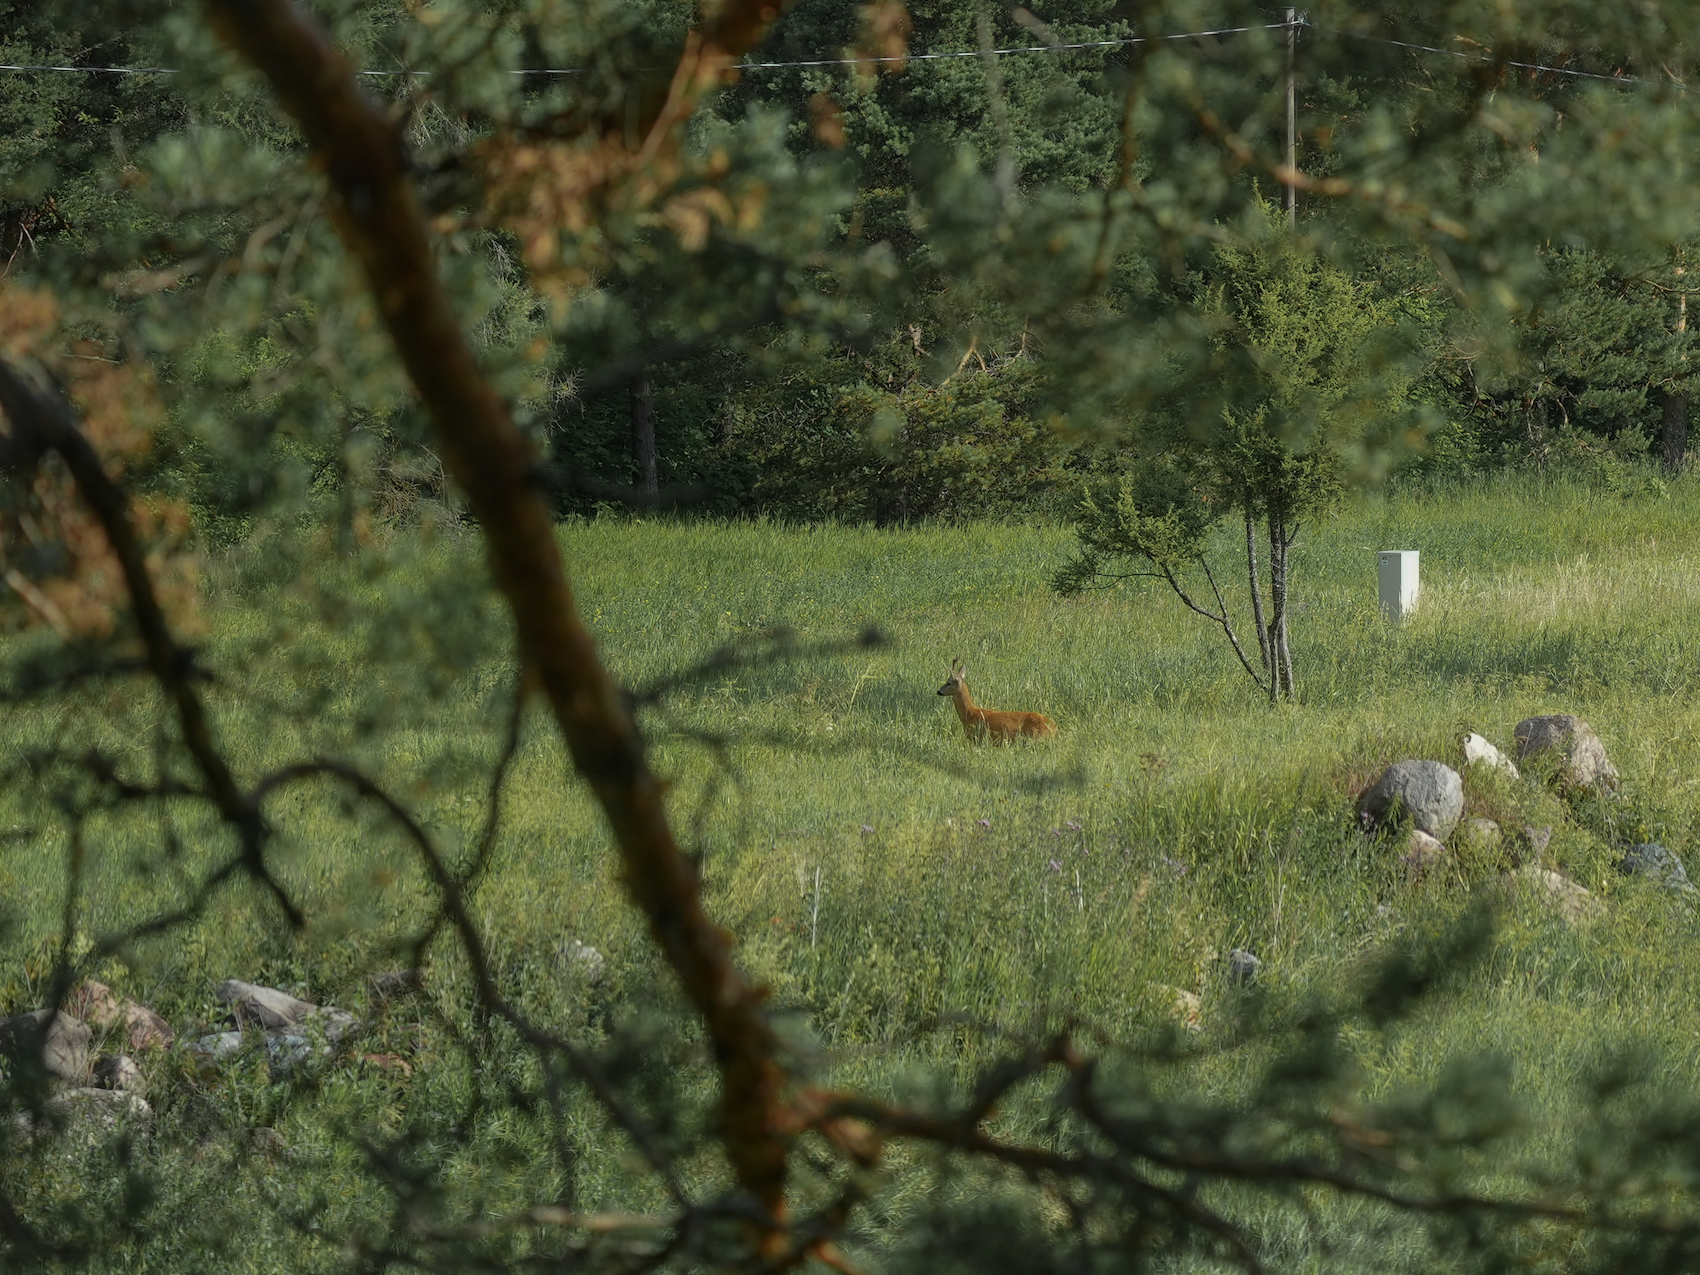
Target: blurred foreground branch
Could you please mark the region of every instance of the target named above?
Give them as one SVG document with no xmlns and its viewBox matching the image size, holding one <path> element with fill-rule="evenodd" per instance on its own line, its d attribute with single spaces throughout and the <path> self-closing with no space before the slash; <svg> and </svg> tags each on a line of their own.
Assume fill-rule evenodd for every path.
<svg viewBox="0 0 1700 1275">
<path fill-rule="evenodd" d="M 409 171 L 399 124 L 359 89 L 350 64 L 306 14 L 286 0 L 209 0 L 208 10 L 221 35 L 267 77 L 337 192 L 336 219 L 343 241 L 360 264 L 392 339 L 431 417 L 445 457 L 486 537 L 493 574 L 512 611 L 523 661 L 536 675 L 575 762 L 608 819 L 623 857 L 625 884 L 714 1041 L 721 1076 L 723 1138 L 737 1180 L 776 1225 L 784 1223 L 787 1162 L 779 1046 L 764 1010 L 761 990 L 750 985 L 732 962 L 729 939 L 703 911 L 694 867 L 677 845 L 664 810 L 663 786 L 649 767 L 635 720 L 620 689 L 602 666 L 576 608 L 555 538 L 553 516 L 535 481 L 538 456 L 480 370 L 436 269 L 433 241 Z M 733 0 L 686 43 L 668 98 L 654 118 L 643 121 L 632 163 L 645 165 L 679 144 L 676 132 L 697 96 L 732 58 L 753 44 L 776 11 L 767 4 Z"/>
</svg>

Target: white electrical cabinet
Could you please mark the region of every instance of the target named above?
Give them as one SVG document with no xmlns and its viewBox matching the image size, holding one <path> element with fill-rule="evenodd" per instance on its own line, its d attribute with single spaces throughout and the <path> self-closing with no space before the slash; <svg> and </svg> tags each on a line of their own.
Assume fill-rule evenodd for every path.
<svg viewBox="0 0 1700 1275">
<path fill-rule="evenodd" d="M 1419 552 L 1414 550 L 1401 551 L 1381 551 L 1378 556 L 1378 581 L 1380 606 L 1384 616 L 1391 620 L 1399 620 L 1416 608 L 1419 596 Z"/>
</svg>

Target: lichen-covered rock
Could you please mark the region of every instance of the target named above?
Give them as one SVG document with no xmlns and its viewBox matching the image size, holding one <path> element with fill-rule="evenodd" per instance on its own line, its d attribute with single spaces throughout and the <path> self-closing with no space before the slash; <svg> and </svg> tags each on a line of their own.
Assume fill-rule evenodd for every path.
<svg viewBox="0 0 1700 1275">
<path fill-rule="evenodd" d="M 1561 916 L 1568 924 L 1575 925 L 1595 919 L 1605 913 L 1605 904 L 1584 887 L 1555 871 L 1530 864 L 1506 876 L 1509 887 L 1526 890 Z"/>
<path fill-rule="evenodd" d="M 1498 849 L 1503 839 L 1501 827 L 1496 821 L 1487 818 L 1475 817 L 1461 822 L 1452 839 L 1455 847 L 1478 854 L 1489 854 Z"/>
<path fill-rule="evenodd" d="M 1700 893 L 1687 877 L 1684 867 L 1680 860 L 1664 846 L 1656 843 L 1648 843 L 1629 847 L 1618 864 L 1619 872 L 1638 877 L 1672 892 L 1692 895 Z"/>
<path fill-rule="evenodd" d="M 254 1023 L 269 1032 L 286 1031 L 318 1032 L 332 1042 L 339 1041 L 359 1024 L 355 1016 L 344 1010 L 318 1006 L 277 989 L 230 979 L 219 985 L 216 995 L 220 1002 L 230 1007 L 233 1022 L 239 1028 Z"/>
<path fill-rule="evenodd" d="M 16 1063 L 37 1060 L 50 1077 L 77 1085 L 87 1084 L 90 1073 L 89 1045 L 92 1034 L 86 1024 L 64 1010 L 56 1012 L 43 1008 L 0 1021 L 0 1053 Z"/>
<path fill-rule="evenodd" d="M 1462 742 L 1467 765 L 1478 765 L 1501 771 L 1513 779 L 1519 778 L 1519 772 L 1515 764 L 1487 739 L 1479 734 L 1472 732 L 1464 735 Z"/>
<path fill-rule="evenodd" d="M 168 1023 L 154 1011 L 139 1003 L 119 996 L 104 984 L 87 979 L 73 990 L 66 1002 L 66 1008 L 93 1028 L 102 1031 L 121 1030 L 127 1049 L 138 1052 L 149 1049 L 167 1049 L 173 1043 L 174 1035 Z"/>
<path fill-rule="evenodd" d="M 1443 862 L 1446 856 L 1446 847 L 1442 842 L 1417 828 L 1408 829 L 1403 841 L 1404 850 L 1400 857 L 1405 867 L 1407 884 L 1414 884 L 1421 880 L 1435 867 Z"/>
<path fill-rule="evenodd" d="M 46 1120 L 21 1112 L 13 1118 L 14 1127 L 19 1133 L 42 1138 L 53 1136 L 61 1129 L 65 1138 L 91 1145 L 103 1142 L 122 1127 L 134 1128 L 151 1122 L 153 1111 L 149 1104 L 136 1094 L 120 1090 L 78 1086 L 55 1096 L 47 1104 Z"/>
<path fill-rule="evenodd" d="M 1526 762 L 1534 758 L 1557 757 L 1557 778 L 1564 787 L 1605 792 L 1615 790 L 1619 780 L 1618 772 L 1609 759 L 1602 741 L 1587 723 L 1569 713 L 1528 718 L 1514 728 L 1519 760 Z"/>
<path fill-rule="evenodd" d="M 1463 811 L 1463 784 L 1457 772 L 1440 762 L 1424 760 L 1405 760 L 1390 766 L 1362 796 L 1358 806 L 1360 817 L 1369 826 L 1380 827 L 1403 814 L 1415 828 L 1443 842 L 1456 825 Z"/>
<path fill-rule="evenodd" d="M 96 1063 L 93 1072 L 97 1086 L 104 1088 L 138 1092 L 143 1088 L 143 1077 L 139 1068 L 130 1056 L 122 1054 L 100 1058 Z"/>
</svg>

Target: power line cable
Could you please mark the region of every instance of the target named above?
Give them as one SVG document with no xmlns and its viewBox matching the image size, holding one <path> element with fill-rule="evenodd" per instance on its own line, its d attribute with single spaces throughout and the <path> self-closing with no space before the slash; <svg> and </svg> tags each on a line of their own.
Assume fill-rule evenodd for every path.
<svg viewBox="0 0 1700 1275">
<path fill-rule="evenodd" d="M 1110 47 L 1122 47 L 1152 42 L 1199 38 L 1264 30 L 1286 30 L 1288 23 L 1276 23 L 1142 37 L 1131 37 L 1105 40 L 1016 47 L 987 50 L 955 51 L 871 57 L 764 63 L 741 63 L 736 68 L 740 70 L 751 70 L 804 67 L 972 58 L 979 58 L 986 55 L 1003 56 L 1020 53 L 1049 52 Z"/>
<path fill-rule="evenodd" d="M 1314 29 L 1350 38 L 1443 55 L 1457 59 L 1468 60 L 1575 77 L 1598 80 L 1619 84 L 1647 84 L 1652 82 L 1642 77 L 1602 74 L 1515 60 L 1503 60 L 1487 55 L 1424 45 L 1356 32 L 1318 26 Z"/>
<path fill-rule="evenodd" d="M 978 50 L 940 52 L 736 64 L 735 70 L 746 71 L 963 59 L 1031 53 L 1048 53 L 1131 46 L 1154 42 L 1204 38 L 1268 30 L 1285 30 L 1292 26 L 1313 26 L 1302 16 L 1294 23 L 1275 23 L 1148 36 Z M 1644 77 L 1602 74 L 1455 50 L 1317 25 L 1313 29 L 1354 39 L 1471 61 L 1618 84 L 1653 84 Z M 172 75 L 181 73 L 178 68 L 101 66 L 90 67 L 50 64 L 0 64 L 0 72 L 30 72 L 87 74 Z M 517 76 L 566 76 L 584 74 L 587 68 L 520 68 L 508 73 Z M 433 71 L 401 70 L 362 70 L 355 73 L 364 77 L 429 77 Z"/>
<path fill-rule="evenodd" d="M 1003 48 L 989 50 L 953 51 L 865 57 L 736 64 L 735 69 L 742 71 L 805 67 L 863 65 L 869 63 L 898 63 L 914 61 L 978 58 L 986 55 L 1003 56 L 1025 53 L 1046 53 L 1098 48 L 1122 47 L 1153 42 L 1203 38 L 1262 30 L 1285 30 L 1289 23 L 1273 23 L 1151 36 Z M 163 67 L 84 67 L 42 64 L 0 64 L 0 71 L 21 72 L 61 72 L 91 74 L 178 74 L 180 69 Z M 510 71 L 511 75 L 573 75 L 585 73 L 585 68 L 523 68 Z M 356 74 L 369 77 L 428 76 L 433 72 L 405 70 L 360 70 Z"/>
</svg>

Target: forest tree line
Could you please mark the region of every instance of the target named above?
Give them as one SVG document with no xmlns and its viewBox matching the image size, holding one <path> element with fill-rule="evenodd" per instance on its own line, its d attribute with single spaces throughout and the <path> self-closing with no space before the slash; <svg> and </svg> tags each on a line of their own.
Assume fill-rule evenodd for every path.
<svg viewBox="0 0 1700 1275">
<path fill-rule="evenodd" d="M 677 225 L 645 228 L 540 280 L 521 230 L 472 213 L 451 243 L 480 292 L 476 339 L 492 363 L 510 366 L 513 391 L 548 457 L 546 481 L 563 516 L 636 506 L 873 522 L 1069 514 L 1083 487 L 1149 463 L 1174 425 L 1198 433 L 1197 366 L 1157 351 L 1139 386 L 1081 393 L 1095 366 L 1027 314 L 992 246 L 1052 233 L 1130 186 L 1152 195 L 1189 176 L 1200 128 L 1127 93 L 1145 55 L 1128 4 L 1079 0 L 994 11 L 958 0 L 909 7 L 804 0 L 776 22 L 757 68 L 721 88 L 691 122 L 692 147 L 708 156 L 738 129 L 760 140 L 750 171 L 751 211 L 797 242 L 732 252 L 714 289 L 679 287 Z M 182 76 L 18 71 L 0 76 L 0 252 L 10 277 L 107 297 L 94 326 L 175 309 L 179 333 L 144 350 L 169 409 L 150 480 L 185 498 L 215 542 L 239 537 L 283 490 L 358 488 L 380 513 L 408 520 L 450 497 L 406 394 L 323 352 L 321 298 L 279 305 L 292 279 L 321 266 L 323 209 L 308 190 L 289 208 L 247 189 L 220 193 L 197 170 L 299 149 L 291 130 L 241 86 L 198 97 Z M 1499 466 L 1582 466 L 1613 479 L 1625 458 L 1653 453 L 1674 471 L 1685 457 L 1689 384 L 1686 251 L 1575 233 L 1534 243 L 1510 305 L 1484 312 L 1425 244 L 1372 232 L 1305 191 L 1296 233 L 1352 285 L 1382 336 L 1377 351 L 1335 352 L 1334 378 L 1376 380 L 1383 459 L 1400 475 L 1461 475 Z M 1310 183 L 1326 183 L 1358 135 L 1436 108 L 1423 99 L 1481 95 L 1481 74 L 1379 42 L 1330 47 L 1309 27 L 1296 36 L 1298 166 Z M 1272 177 L 1246 169 L 1213 196 L 1221 236 L 1168 245 L 1138 234 L 1095 249 L 1093 295 L 1063 305 L 1102 312 L 1092 323 L 1136 331 L 1188 319 L 1223 333 L 1245 325 L 1222 250 L 1257 203 L 1283 197 Z M 457 109 L 420 74 L 371 77 L 402 109 L 434 202 L 448 210 L 473 200 L 464 162 L 497 128 L 495 70 L 468 71 Z M 7 16 L 4 59 L 23 66 L 153 66 L 170 60 L 169 30 L 116 12 L 13 4 Z M 691 23 L 690 5 L 661 3 L 622 10 L 617 52 L 622 93 L 641 102 Z M 1279 30 L 1165 43 L 1253 96 L 1280 92 Z M 192 317 L 255 244 L 279 253 L 269 309 L 244 328 L 202 329 Z M 339 36 L 375 70 L 407 67 L 401 4 L 362 4 L 339 13 Z M 1561 118 L 1568 105 L 1612 53 L 1570 46 L 1542 74 L 1495 67 Z M 1469 198 L 1487 201 L 1533 147 L 1440 156 Z M 1264 294 L 1302 332 L 1327 324 L 1314 296 Z M 1367 33 L 1440 40 L 1416 12 L 1384 11 Z M 525 72 L 562 60 L 537 30 L 532 45 L 504 51 Z M 518 111 L 566 77 L 523 74 Z M 788 181 L 792 204 L 766 209 L 763 192 Z M 1277 24 L 1281 9 L 1239 14 Z M 922 51 L 972 56 L 898 60 Z"/>
</svg>

